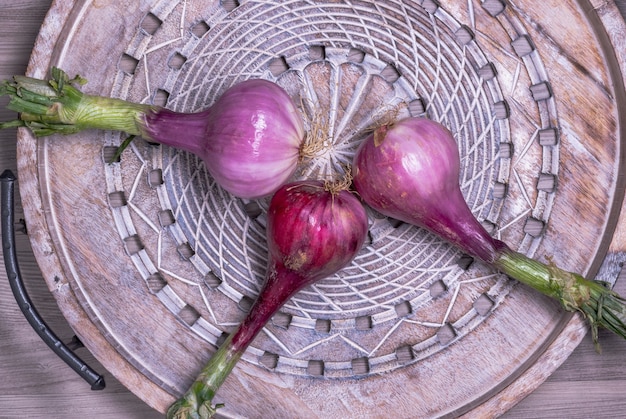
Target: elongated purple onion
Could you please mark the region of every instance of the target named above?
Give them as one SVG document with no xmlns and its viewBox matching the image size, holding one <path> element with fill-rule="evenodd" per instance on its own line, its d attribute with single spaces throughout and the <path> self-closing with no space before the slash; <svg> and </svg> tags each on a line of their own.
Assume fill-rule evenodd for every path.
<svg viewBox="0 0 626 419">
<path fill-rule="evenodd" d="M 450 131 L 437 122 L 422 118 L 408 118 L 393 124 L 379 127 L 361 144 L 354 157 L 354 186 L 364 201 L 370 206 L 384 215 L 425 228 L 458 247 L 466 253 L 487 263 L 511 277 L 559 301 L 565 309 L 582 313 L 589 321 L 596 343 L 598 326 L 605 327 L 626 339 L 626 308 L 624 299 L 598 282 L 585 279 L 579 274 L 567 272 L 555 266 L 548 266 L 511 249 L 505 243 L 490 236 L 474 216 L 465 201 L 459 186 L 460 160 L 456 143 Z"/>
<path fill-rule="evenodd" d="M 223 93 L 211 107 L 196 113 L 182 113 L 155 106 L 84 94 L 73 85 L 85 83 L 79 76 L 71 80 L 61 69 L 53 68 L 51 80 L 47 81 L 20 76 L 0 84 L 0 96 L 8 95 L 11 99 L 7 108 L 21 113 L 18 120 L 0 124 L 0 128 L 26 126 L 38 137 L 55 133 L 68 134 L 91 128 L 122 131 L 132 136 L 141 136 L 147 140 L 174 147 L 194 153 L 204 161 L 208 170 L 217 183 L 234 195 L 243 198 L 256 198 L 269 195 L 291 178 L 299 162 L 305 134 L 303 121 L 293 101 L 281 87 L 270 81 L 259 79 L 249 79 L 233 86 Z"/>
<path fill-rule="evenodd" d="M 264 285 L 251 310 L 235 332 L 231 334 L 212 357 L 185 395 L 172 405 L 168 411 L 167 418 L 206 418 L 211 416 L 219 406 L 213 406 L 212 401 L 217 391 L 251 342 L 280 307 L 301 289 L 340 270 L 351 262 L 363 245 L 367 234 L 368 222 L 364 207 L 352 193 L 345 190 L 336 190 L 319 181 L 302 181 L 284 185 L 273 196 L 268 210 L 267 235 L 269 254 L 268 266 Z"/>
<path fill-rule="evenodd" d="M 365 202 L 381 213 L 411 224 L 415 224 L 434 232 L 472 255 L 490 263 L 495 261 L 500 244 L 488 234 L 472 214 L 466 203 L 459 187 L 460 161 L 457 146 L 449 130 L 437 123 L 428 119 L 409 118 L 392 125 L 380 127 L 362 143 L 354 159 L 354 186 Z"/>
</svg>

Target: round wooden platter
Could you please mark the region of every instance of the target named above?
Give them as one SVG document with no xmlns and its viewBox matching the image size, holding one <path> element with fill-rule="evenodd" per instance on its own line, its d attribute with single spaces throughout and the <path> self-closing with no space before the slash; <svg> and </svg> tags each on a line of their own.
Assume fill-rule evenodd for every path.
<svg viewBox="0 0 626 419">
<path fill-rule="evenodd" d="M 614 284 L 626 259 L 622 203 L 624 196 L 624 102 L 625 25 L 613 3 L 582 0 L 568 4 L 533 0 L 336 2 L 202 1 L 54 1 L 32 54 L 28 74 L 44 79 L 53 65 L 89 79 L 83 91 L 192 112 L 209 106 L 226 87 L 249 77 L 262 77 L 281 83 L 299 105 L 307 125 L 318 128 L 328 145 L 297 174 L 301 177 L 322 176 L 336 165 L 349 162 L 350 153 L 369 128 L 390 116 L 427 116 L 448 125 L 457 139 L 463 161 L 461 187 L 472 210 L 490 231 L 521 252 Z M 370 240 L 350 267 L 295 296 L 269 323 L 217 395 L 225 417 L 369 417 L 498 416 L 532 391 L 562 363 L 585 335 L 586 327 L 580 317 L 562 311 L 557 304 L 479 264 L 421 230 L 371 213 Z M 245 201 L 231 197 L 216 185 L 196 157 L 137 139 L 116 163 L 107 162 L 124 135 L 94 130 L 66 137 L 33 138 L 26 130 L 17 134 L 20 191 L 35 256 L 62 312 L 90 351 L 128 388 L 160 412 L 183 393 L 224 336 L 241 320 L 263 281 L 265 200 Z"/>
</svg>

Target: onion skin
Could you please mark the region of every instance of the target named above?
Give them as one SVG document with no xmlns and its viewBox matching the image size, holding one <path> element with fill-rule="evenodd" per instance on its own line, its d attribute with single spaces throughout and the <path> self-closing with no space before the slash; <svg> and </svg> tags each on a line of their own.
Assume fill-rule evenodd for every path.
<svg viewBox="0 0 626 419">
<path fill-rule="evenodd" d="M 227 90 L 209 109 L 197 113 L 183 114 L 164 109 L 157 109 L 145 115 L 142 136 L 153 141 L 193 153 L 201 158 L 212 176 L 218 184 L 234 195 L 243 198 L 257 198 L 270 195 L 294 174 L 300 159 L 300 149 L 305 136 L 303 122 L 297 109 L 285 91 L 275 83 L 260 79 L 250 79 L 237 84 Z"/>
<path fill-rule="evenodd" d="M 210 108 L 196 113 L 179 113 L 157 106 L 134 103 L 118 99 L 84 94 L 75 86 L 87 82 L 78 76 L 71 80 L 61 69 L 52 68 L 52 78 L 48 81 L 19 76 L 0 84 L 0 96 L 6 95 L 10 97 L 8 108 L 20 113 L 19 119 L 0 124 L 0 129 L 11 127 L 27 127 L 38 137 L 57 133 L 71 134 L 87 129 L 97 129 L 121 131 L 133 136 L 141 136 L 148 140 L 194 153 L 202 159 L 213 178 L 226 190 L 237 197 L 250 199 L 268 196 L 289 180 L 296 170 L 305 136 L 304 124 L 295 104 L 281 87 L 270 81 L 258 79 L 246 80 L 227 89 Z M 119 152 L 129 143 L 124 142 Z"/>
<path fill-rule="evenodd" d="M 186 393 L 168 409 L 167 415 L 169 419 L 207 418 L 212 416 L 221 405 L 212 405 L 213 398 L 249 345 L 279 308 L 301 289 L 337 272 L 350 263 L 362 247 L 367 236 L 368 223 L 365 209 L 359 200 L 351 192 L 330 190 L 321 181 L 300 181 L 284 185 L 273 196 L 268 210 L 267 235 L 269 254 L 265 283 L 250 311 L 235 332 L 231 334 L 212 357 Z"/>
<path fill-rule="evenodd" d="M 390 125 L 377 128 L 360 146 L 354 157 L 353 178 L 354 187 L 367 204 L 384 215 L 427 229 L 461 249 L 466 253 L 491 265 L 501 272 L 560 302 L 564 309 L 581 313 L 590 325 L 593 339 L 598 350 L 598 328 L 603 327 L 626 339 L 626 300 L 600 282 L 585 279 L 579 274 L 566 271 L 551 263 L 547 265 L 514 251 L 502 241 L 492 238 L 473 215 L 462 195 L 459 184 L 460 162 L 457 145 L 449 130 L 432 120 L 421 118 L 407 118 Z"/>
</svg>

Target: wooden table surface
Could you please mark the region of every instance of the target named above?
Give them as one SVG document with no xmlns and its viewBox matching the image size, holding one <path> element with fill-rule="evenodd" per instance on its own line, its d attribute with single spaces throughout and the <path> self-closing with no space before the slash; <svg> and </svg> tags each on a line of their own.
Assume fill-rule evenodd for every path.
<svg viewBox="0 0 626 419">
<path fill-rule="evenodd" d="M 133 419 L 162 417 L 125 388 L 104 370 L 84 348 L 77 353 L 94 368 L 106 376 L 107 388 L 101 391 L 91 391 L 89 386 L 52 353 L 31 328 L 20 311 L 11 292 L 5 271 L 0 269 L 0 382 L 0 418 L 124 418 Z M 589 335 L 557 370 L 529 396 L 504 415 L 505 418 L 610 418 L 626 417 L 626 341 L 602 330 L 600 337 L 603 350 L 602 354 L 596 353 Z M 0 80 L 25 72 L 30 53 L 40 26 L 50 5 L 50 0 L 5 0 L 0 8 Z M 17 238 L 20 266 L 33 302 L 51 328 L 66 342 L 72 338 L 73 333 L 47 289 L 30 250 L 28 239 L 24 234 L 18 234 Z M 0 131 L 0 171 L 10 169 L 16 172 L 15 151 L 15 130 Z M 0 99 L 0 120 L 10 119 L 15 115 L 4 110 L 6 99 Z M 626 296 L 626 281 L 622 280 L 617 287 L 619 293 Z M 626 11 L 626 0 L 616 0 L 623 16 Z M 16 209 L 18 218 L 21 211 L 19 205 Z"/>
</svg>

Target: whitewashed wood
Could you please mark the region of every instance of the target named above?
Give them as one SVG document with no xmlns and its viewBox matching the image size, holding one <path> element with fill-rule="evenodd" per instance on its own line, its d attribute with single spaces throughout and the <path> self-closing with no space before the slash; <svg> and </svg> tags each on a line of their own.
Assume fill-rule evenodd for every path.
<svg viewBox="0 0 626 419">
<path fill-rule="evenodd" d="M 104 392 L 91 392 L 84 383 L 51 354 L 25 322 L 12 299 L 5 276 L 0 277 L 0 372 L 5 379 L 0 384 L 0 416 L 15 417 L 22 415 L 28 417 L 116 417 L 139 418 L 161 417 L 107 375 L 108 387 Z M 603 332 L 604 353 L 600 356 L 596 355 L 587 336 L 560 369 L 524 401 L 507 413 L 504 417 L 620 417 L 625 408 L 621 389 L 626 388 L 626 357 L 622 341 Z M 39 24 L 47 7 L 47 2 L 29 0 L 14 2 L 0 12 L 0 79 L 23 72 Z M 19 240 L 21 262 L 37 307 L 64 339 L 68 339 L 72 334 L 58 311 L 29 254 L 27 241 L 23 237 Z M 2 163 L 14 167 L 14 162 L 4 154 L 14 155 L 13 149 L 3 148 L 0 154 Z M 14 138 L 14 132 L 0 132 L 3 146 Z M 83 350 L 80 355 L 93 362 Z M 17 12 L 9 17 L 4 14 L 12 11 Z M 593 395 L 600 396 L 596 405 Z M 6 119 L 6 112 L 0 118 Z"/>
<path fill-rule="evenodd" d="M 5 272 L 3 267 L 0 276 L 0 377 L 0 417 L 13 418 L 21 417 L 80 418 L 86 417 L 143 419 L 162 417 L 119 383 L 98 363 L 88 351 L 79 349 L 77 353 L 97 371 L 105 374 L 107 385 L 105 390 L 97 392 L 91 391 L 88 384 L 80 378 L 45 345 L 32 329 L 20 311 L 12 295 Z M 50 5 L 50 1 L 27 0 L 3 3 L 0 12 L 0 78 L 4 80 L 14 74 L 24 74 L 39 28 Z M 20 266 L 33 302 L 50 327 L 64 341 L 69 341 L 74 333 L 68 325 L 47 288 L 32 254 L 27 236 L 17 234 L 17 238 Z M 15 130 L 0 131 L 0 170 L 10 169 L 17 174 L 15 138 Z M 14 114 L 5 110 L 3 100 L 0 115 L 1 121 L 13 118 Z M 21 206 L 16 211 L 17 220 L 21 217 Z"/>
</svg>

